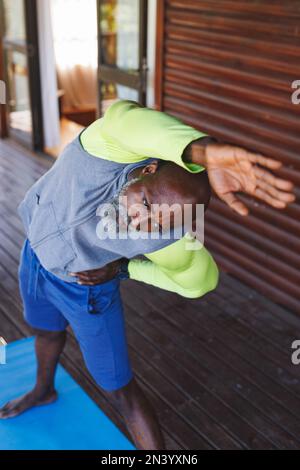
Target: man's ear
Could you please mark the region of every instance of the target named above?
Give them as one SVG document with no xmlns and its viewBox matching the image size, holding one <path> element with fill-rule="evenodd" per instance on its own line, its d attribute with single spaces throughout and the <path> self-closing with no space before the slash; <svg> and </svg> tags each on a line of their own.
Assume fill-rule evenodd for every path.
<svg viewBox="0 0 300 470">
<path fill-rule="evenodd" d="M 157 170 L 159 165 L 159 162 L 156 160 L 144 167 L 143 168 L 141 172 L 141 175 L 144 176 L 148 174 L 152 174 L 156 173 Z"/>
</svg>

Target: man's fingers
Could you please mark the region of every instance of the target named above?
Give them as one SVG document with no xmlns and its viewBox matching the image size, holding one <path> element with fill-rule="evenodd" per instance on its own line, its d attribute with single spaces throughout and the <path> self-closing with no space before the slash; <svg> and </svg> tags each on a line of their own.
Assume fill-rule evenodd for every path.
<svg viewBox="0 0 300 470">
<path fill-rule="evenodd" d="M 84 271 L 73 273 L 75 272 L 70 272 L 69 275 L 72 276 L 77 277 L 82 276 L 95 275 L 99 272 L 98 268 L 97 270 Z"/>
<path fill-rule="evenodd" d="M 92 281 L 90 282 L 95 281 L 98 279 L 99 279 L 100 275 L 98 272 L 98 275 L 88 275 L 78 274 L 77 277 L 79 281 L 89 281 L 87 282 Z"/>
<path fill-rule="evenodd" d="M 247 152 L 247 158 L 253 163 L 260 164 L 260 165 L 273 170 L 279 169 L 282 165 L 282 162 L 279 161 L 262 155 L 257 153 Z"/>
<path fill-rule="evenodd" d="M 81 285 L 92 286 L 97 285 L 102 283 L 103 281 L 98 279 L 97 281 L 77 281 L 77 284 Z"/>
<path fill-rule="evenodd" d="M 83 272 L 75 273 L 76 276 L 79 281 L 85 281 L 92 282 L 102 278 L 102 277 L 106 277 L 109 275 L 110 271 L 110 269 L 105 267 L 100 270 L 88 271 Z"/>
<path fill-rule="evenodd" d="M 102 282 L 103 282 L 109 278 L 109 276 L 105 276 L 101 277 L 99 276 L 96 278 L 78 278 L 77 283 L 80 284 L 98 284 Z"/>
<path fill-rule="evenodd" d="M 227 193 L 220 196 L 220 198 L 232 209 L 239 214 L 243 216 L 244 216 L 248 215 L 249 211 L 246 205 L 238 199 L 237 199 L 233 193 Z"/>
<path fill-rule="evenodd" d="M 278 200 L 286 203 L 290 203 L 294 202 L 295 198 L 295 195 L 291 193 L 281 191 L 277 189 L 272 185 L 262 180 L 257 180 L 257 186 L 266 192 L 274 198 Z"/>
<path fill-rule="evenodd" d="M 257 198 L 261 200 L 278 209 L 282 209 L 286 208 L 287 203 L 283 201 L 273 197 L 264 190 L 258 187 L 257 187 L 254 194 Z"/>
<path fill-rule="evenodd" d="M 94 285 L 95 283 L 95 281 L 80 279 L 78 279 L 77 282 L 77 284 L 82 285 Z"/>
<path fill-rule="evenodd" d="M 259 179 L 260 179 L 266 182 L 275 187 L 284 191 L 292 191 L 294 187 L 293 183 L 287 180 L 282 179 L 275 176 L 271 173 L 270 172 L 255 166 L 254 169 L 255 176 Z"/>
</svg>

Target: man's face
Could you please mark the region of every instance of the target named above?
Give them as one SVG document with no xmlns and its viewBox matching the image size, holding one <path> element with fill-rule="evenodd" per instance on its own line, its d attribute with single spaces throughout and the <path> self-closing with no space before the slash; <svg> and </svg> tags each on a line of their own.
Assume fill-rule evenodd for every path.
<svg viewBox="0 0 300 470">
<path fill-rule="evenodd" d="M 176 229 L 176 237 L 181 232 L 185 233 L 191 231 L 195 232 L 195 228 L 198 223 L 198 206 L 205 207 L 197 201 L 202 199 L 197 192 L 197 188 L 204 187 L 203 182 L 198 183 L 198 176 L 191 177 L 185 170 L 179 168 L 175 165 L 163 167 L 163 171 L 157 172 L 157 164 L 146 165 L 141 172 L 136 172 L 133 177 L 123 188 L 110 204 L 108 215 L 105 214 L 106 231 L 113 235 L 122 232 L 162 233 L 166 238 L 171 229 Z M 199 215 L 202 221 L 204 212 Z"/>
<path fill-rule="evenodd" d="M 119 201 L 123 209 L 123 213 L 126 213 L 128 218 L 128 226 L 133 230 L 147 232 L 165 232 L 177 226 L 182 226 L 183 220 L 183 215 L 182 204 L 172 204 L 172 194 L 165 190 L 163 192 L 161 187 L 157 187 L 152 175 L 147 175 L 131 181 L 120 193 Z"/>
</svg>

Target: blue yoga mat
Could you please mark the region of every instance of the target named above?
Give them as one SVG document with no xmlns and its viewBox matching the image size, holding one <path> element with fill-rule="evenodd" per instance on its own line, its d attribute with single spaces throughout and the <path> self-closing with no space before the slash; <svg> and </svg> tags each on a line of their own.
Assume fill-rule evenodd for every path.
<svg viewBox="0 0 300 470">
<path fill-rule="evenodd" d="M 7 420 L 0 420 L 0 450 L 134 450 L 133 446 L 128 440 L 98 407 L 72 378 L 63 367 L 59 365 L 56 378 L 56 388 L 60 397 L 55 403 L 31 409 L 18 417 Z M 35 381 L 36 367 L 33 337 L 12 343 L 7 346 L 6 365 L 0 365 L 0 406 L 10 400 L 28 392 L 33 386 Z"/>
</svg>

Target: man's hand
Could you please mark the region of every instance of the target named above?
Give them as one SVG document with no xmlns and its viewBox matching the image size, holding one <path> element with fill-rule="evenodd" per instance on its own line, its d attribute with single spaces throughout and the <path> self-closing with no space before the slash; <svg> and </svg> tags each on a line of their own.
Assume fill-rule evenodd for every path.
<svg viewBox="0 0 300 470">
<path fill-rule="evenodd" d="M 70 275 L 78 278 L 77 283 L 81 285 L 93 286 L 99 284 L 109 281 L 116 277 L 119 271 L 122 262 L 122 258 L 118 260 L 114 261 L 99 269 L 90 270 L 76 273 L 69 273 Z"/>
<path fill-rule="evenodd" d="M 212 188 L 218 197 L 226 203 L 235 211 L 241 215 L 248 215 L 248 208 L 235 195 L 236 192 L 242 192 L 253 196 L 278 209 L 284 209 L 287 205 L 295 200 L 292 183 L 286 180 L 277 177 L 272 174 L 270 170 L 278 170 L 283 164 L 278 161 L 246 150 L 242 148 L 225 144 L 213 143 L 208 143 L 204 147 L 200 141 L 195 143 L 191 160 L 202 165 L 207 169 L 210 183 Z"/>
</svg>

